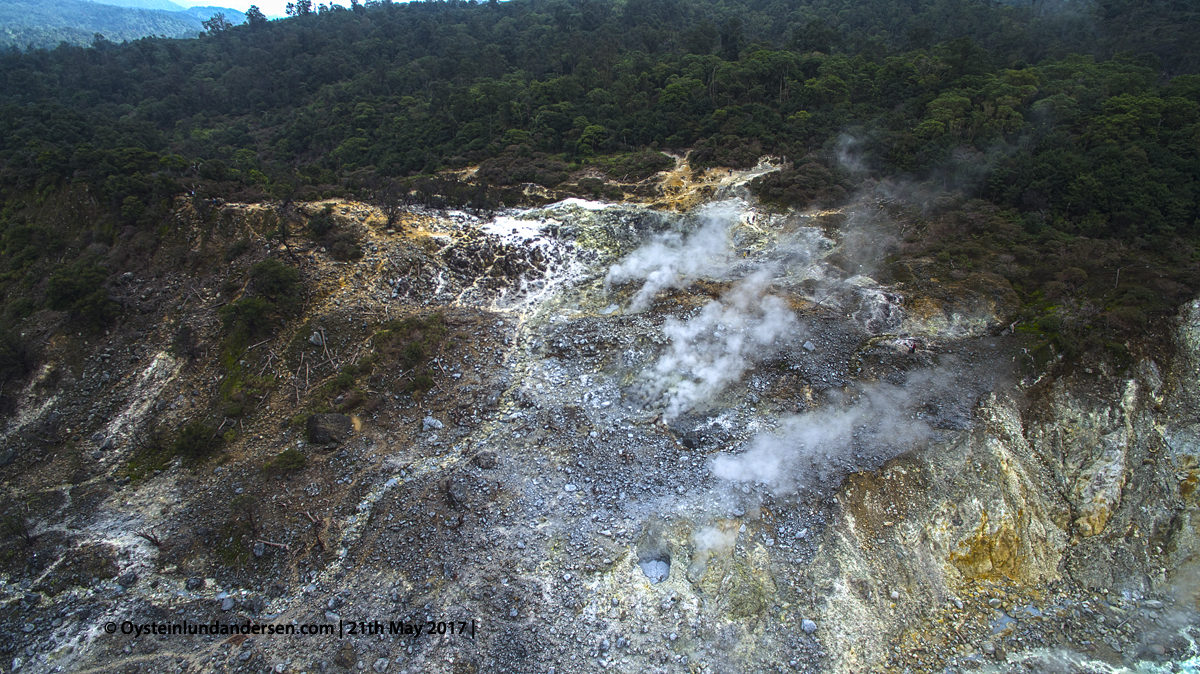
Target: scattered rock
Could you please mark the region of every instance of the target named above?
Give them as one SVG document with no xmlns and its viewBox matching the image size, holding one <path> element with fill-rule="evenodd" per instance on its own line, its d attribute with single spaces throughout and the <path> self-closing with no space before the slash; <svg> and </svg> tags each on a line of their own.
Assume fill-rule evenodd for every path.
<svg viewBox="0 0 1200 674">
<path fill-rule="evenodd" d="M 117 581 L 121 586 L 126 588 L 131 587 L 137 582 L 138 578 L 137 574 L 133 572 L 128 572 L 117 577 Z"/>
<path fill-rule="evenodd" d="M 494 469 L 497 465 L 498 462 L 495 453 L 488 451 L 482 451 L 474 456 L 474 461 L 475 465 L 482 469 Z"/>
<path fill-rule="evenodd" d="M 439 420 L 431 416 L 426 416 L 422 422 L 422 427 L 423 431 L 436 430 L 440 430 L 444 428 L 444 424 Z"/>
<path fill-rule="evenodd" d="M 222 611 L 228 611 L 233 609 L 236 603 L 232 597 L 225 597 L 222 601 L 220 607 Z"/>
<path fill-rule="evenodd" d="M 0 467 L 4 467 L 10 465 L 15 461 L 17 456 L 15 451 L 12 449 L 6 449 L 0 453 Z"/>
<path fill-rule="evenodd" d="M 817 624 L 813 620 L 809 619 L 804 619 L 801 624 L 801 628 L 805 633 L 810 635 L 814 633 L 817 628 Z"/>
<path fill-rule="evenodd" d="M 452 507 L 459 507 L 465 505 L 469 499 L 469 492 L 465 484 L 455 480 L 451 480 L 446 484 L 447 503 Z"/>
<path fill-rule="evenodd" d="M 334 658 L 334 663 L 339 666 L 345 668 L 349 668 L 353 667 L 357 659 L 357 654 L 353 646 L 349 644 L 344 644 L 337 652 Z"/>
<path fill-rule="evenodd" d="M 189 591 L 195 591 L 203 589 L 206 585 L 205 579 L 197 577 L 187 578 L 185 582 L 185 589 Z"/>
<path fill-rule="evenodd" d="M 324 346 L 325 341 L 320 332 L 313 332 L 308 341 L 312 344 L 316 346 Z"/>
<path fill-rule="evenodd" d="M 267 603 L 263 597 L 258 595 L 253 595 L 240 602 L 240 607 L 252 613 L 260 613 L 266 609 Z"/>
</svg>

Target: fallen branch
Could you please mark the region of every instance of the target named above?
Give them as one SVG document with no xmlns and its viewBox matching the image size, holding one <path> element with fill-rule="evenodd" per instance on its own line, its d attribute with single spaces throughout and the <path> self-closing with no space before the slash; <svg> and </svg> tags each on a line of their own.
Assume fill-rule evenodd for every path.
<svg viewBox="0 0 1200 674">
<path fill-rule="evenodd" d="M 151 531 L 139 531 L 134 534 L 152 544 L 156 548 L 161 548 L 161 540 Z"/>
<path fill-rule="evenodd" d="M 316 542 L 321 551 L 325 552 L 326 548 L 325 545 L 321 539 L 319 529 L 322 525 L 321 520 L 317 519 L 308 511 L 303 511 L 302 514 L 310 520 L 314 526 L 313 531 Z"/>
<path fill-rule="evenodd" d="M 272 361 L 275 357 L 273 350 L 269 352 L 267 360 L 263 367 L 260 371 L 258 375 L 260 377 L 264 374 L 265 370 L 269 367 Z"/>
<path fill-rule="evenodd" d="M 270 341 L 270 339 L 267 339 L 252 345 L 246 348 L 238 358 L 244 357 L 249 351 Z"/>
<path fill-rule="evenodd" d="M 301 352 L 300 362 L 296 371 L 293 377 L 296 395 L 297 405 L 299 405 L 301 401 L 301 396 L 299 384 L 299 378 L 300 370 L 304 364 L 304 353 Z"/>
<path fill-rule="evenodd" d="M 265 540 L 259 538 L 256 542 L 260 543 L 285 550 L 285 551 L 290 552 L 290 549 L 288 545 Z"/>
</svg>

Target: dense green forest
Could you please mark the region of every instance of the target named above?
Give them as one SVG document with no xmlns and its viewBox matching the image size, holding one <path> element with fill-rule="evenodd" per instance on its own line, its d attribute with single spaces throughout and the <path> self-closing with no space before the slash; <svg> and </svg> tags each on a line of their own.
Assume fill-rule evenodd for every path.
<svg viewBox="0 0 1200 674">
<path fill-rule="evenodd" d="M 864 181 L 890 176 L 955 195 L 954 211 L 926 215 L 961 222 L 956 245 L 933 237 L 907 242 L 910 254 L 942 255 L 951 265 L 1001 264 L 1028 304 L 1040 312 L 1066 312 L 1073 292 L 1094 293 L 1113 329 L 1132 329 L 1194 290 L 1200 164 L 1200 15 L 1194 3 L 1177 0 L 1024 1 L 958 0 L 624 0 L 516 0 L 484 3 L 455 2 L 355 3 L 349 8 L 298 2 L 291 18 L 211 30 L 199 40 L 148 39 L 0 56 L 0 186 L 7 200 L 0 219 L 6 310 L 24 315 L 45 304 L 43 279 L 85 258 L 83 239 L 113 243 L 133 232 L 155 232 L 178 195 L 249 200 L 388 194 L 391 179 L 426 196 L 458 188 L 421 177 L 478 164 L 479 183 L 467 190 L 476 206 L 497 206 L 505 185 L 531 181 L 555 188 L 575 170 L 589 165 L 627 174 L 654 166 L 656 151 L 691 152 L 692 166 L 746 166 L 766 152 L 784 156 L 793 167 L 755 185 L 766 200 L 796 206 L 849 193 Z M 30 226 L 21 215 L 30 201 L 85 187 L 104 211 L 84 236 Z M 1147 286 L 1130 296 L 1099 298 L 1106 278 L 1125 263 L 1145 271 Z M 1130 285 L 1140 272 L 1127 270 L 1119 280 Z M 1064 266 L 1082 273 L 1059 279 Z"/>
<path fill-rule="evenodd" d="M 234 10 L 211 7 L 186 8 L 167 1 L 139 3 L 129 0 L 101 3 L 84 0 L 0 0 L 0 48 L 8 47 L 20 49 L 57 47 L 61 42 L 78 46 L 91 46 L 98 32 L 108 41 L 121 42 L 152 36 L 179 38 L 195 38 L 204 28 L 203 23 L 219 11 L 232 23 L 242 23 L 245 19 L 243 14 Z"/>
</svg>

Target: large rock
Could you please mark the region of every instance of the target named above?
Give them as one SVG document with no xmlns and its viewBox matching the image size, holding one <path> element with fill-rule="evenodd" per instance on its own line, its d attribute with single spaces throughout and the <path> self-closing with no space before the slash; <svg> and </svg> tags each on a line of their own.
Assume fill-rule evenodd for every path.
<svg viewBox="0 0 1200 674">
<path fill-rule="evenodd" d="M 326 444 L 339 442 L 349 436 L 353 430 L 353 423 L 350 417 L 342 414 L 313 414 L 307 421 L 306 430 L 309 441 L 315 444 Z"/>
</svg>

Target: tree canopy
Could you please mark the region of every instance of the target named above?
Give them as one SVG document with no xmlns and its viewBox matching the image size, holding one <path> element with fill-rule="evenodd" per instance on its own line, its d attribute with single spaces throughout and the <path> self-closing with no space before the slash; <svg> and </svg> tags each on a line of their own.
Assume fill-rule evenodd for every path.
<svg viewBox="0 0 1200 674">
<path fill-rule="evenodd" d="M 1188 250 L 1200 236 L 1200 75 L 1200 17 L 1190 2 L 1167 0 L 993 2 L 985 0 L 816 0 L 801 5 L 759 0 L 518 0 L 506 2 L 354 2 L 351 7 L 295 2 L 287 19 L 270 21 L 253 9 L 242 26 L 214 19 L 199 39 L 146 38 L 120 44 L 96 35 L 91 47 L 69 46 L 0 55 L 0 231 L 5 283 L 28 283 L 45 250 L 82 251 L 80 241 L 25 221 L 26 205 L 49 193 L 84 189 L 100 211 L 72 227 L 110 241 L 122 231 L 156 231 L 175 197 L 296 200 L 343 193 L 395 203 L 397 193 L 488 203 L 487 190 L 530 181 L 553 188 L 582 166 L 641 177 L 661 167 L 659 149 L 689 154 L 692 166 L 746 166 L 767 152 L 785 157 L 792 168 L 755 186 L 766 201 L 793 205 L 841 199 L 863 179 L 899 176 L 985 201 L 995 227 L 1015 227 L 1051 247 L 1057 236 L 1109 239 L 1140 249 Z M 61 282 L 54 290 L 53 305 L 105 319 L 112 307 Z M 466 187 L 436 173 L 477 165 L 475 183 Z M 1008 234 L 1005 246 L 1026 246 Z"/>
</svg>

